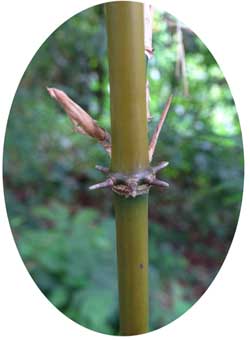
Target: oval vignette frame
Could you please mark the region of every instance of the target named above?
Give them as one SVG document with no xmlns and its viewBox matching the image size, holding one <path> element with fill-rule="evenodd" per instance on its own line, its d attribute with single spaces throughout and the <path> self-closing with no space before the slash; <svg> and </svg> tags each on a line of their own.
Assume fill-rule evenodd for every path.
<svg viewBox="0 0 250 340">
<path fill-rule="evenodd" d="M 85 9 L 85 11 L 87 10 L 89 9 Z M 71 20 L 70 18 L 69 20 Z M 50 39 L 49 37 L 48 39 Z M 196 302 L 197 302 L 197 301 L 196 300 Z"/>
</svg>

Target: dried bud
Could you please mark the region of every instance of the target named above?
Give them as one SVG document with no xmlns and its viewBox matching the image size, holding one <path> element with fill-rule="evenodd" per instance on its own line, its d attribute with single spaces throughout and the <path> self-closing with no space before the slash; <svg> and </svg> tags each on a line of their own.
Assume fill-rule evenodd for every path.
<svg viewBox="0 0 250 340">
<path fill-rule="evenodd" d="M 69 97 L 62 91 L 55 88 L 47 88 L 48 91 L 51 97 L 55 99 L 66 112 L 68 115 L 74 126 L 74 130 L 82 134 L 85 134 L 98 140 L 98 142 L 102 144 L 106 151 L 111 155 L 111 138 L 108 132 L 106 132 L 103 128 L 99 127 L 95 120 L 84 110 Z"/>
</svg>

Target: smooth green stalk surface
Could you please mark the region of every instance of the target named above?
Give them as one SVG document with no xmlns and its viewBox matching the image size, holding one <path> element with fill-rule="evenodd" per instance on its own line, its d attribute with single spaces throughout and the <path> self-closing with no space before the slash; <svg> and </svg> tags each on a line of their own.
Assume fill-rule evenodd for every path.
<svg viewBox="0 0 250 340">
<path fill-rule="evenodd" d="M 143 4 L 132 2 L 114 2 L 106 4 L 110 83 L 111 113 L 112 147 L 112 162 L 111 167 L 113 171 L 129 174 L 146 169 L 148 165 L 148 151 L 145 86 L 146 82 L 144 48 L 144 27 Z M 146 194 L 135 198 L 127 198 L 114 194 L 114 203 L 116 222 L 116 227 L 119 285 L 120 323 L 120 335 L 133 335 L 148 332 L 148 198 Z"/>
<path fill-rule="evenodd" d="M 144 34 L 143 5 L 139 3 L 127 2 L 116 2 L 106 4 L 108 37 L 110 85 L 111 111 L 112 143 L 112 170 L 127 173 L 148 167 L 148 152 L 145 85 L 146 84 L 144 47 Z"/>
<path fill-rule="evenodd" d="M 131 335 L 144 333 L 148 331 L 148 226 L 148 198 L 146 194 L 133 199 L 125 199 L 116 195 L 114 202 L 116 221 L 116 229 L 118 261 L 119 289 L 120 315 L 120 331 L 121 335 Z"/>
</svg>

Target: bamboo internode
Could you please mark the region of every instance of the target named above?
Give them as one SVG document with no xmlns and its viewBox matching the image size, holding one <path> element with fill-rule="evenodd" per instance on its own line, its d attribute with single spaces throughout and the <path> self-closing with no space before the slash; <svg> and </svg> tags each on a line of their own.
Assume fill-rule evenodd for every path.
<svg viewBox="0 0 250 340">
<path fill-rule="evenodd" d="M 106 4 L 110 84 L 112 152 L 111 171 L 130 175 L 136 172 L 146 170 L 149 166 L 147 128 L 146 99 L 146 78 L 144 48 L 144 17 L 143 4 L 134 2 L 114 2 Z M 114 204 L 116 220 L 116 230 L 119 284 L 120 322 L 120 335 L 133 335 L 148 332 L 148 194 L 125 198 L 114 193 Z"/>
</svg>

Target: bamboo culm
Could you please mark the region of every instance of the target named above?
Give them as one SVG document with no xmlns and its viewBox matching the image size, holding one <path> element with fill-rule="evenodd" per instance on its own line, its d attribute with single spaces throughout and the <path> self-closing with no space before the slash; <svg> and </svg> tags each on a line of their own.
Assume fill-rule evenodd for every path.
<svg viewBox="0 0 250 340">
<path fill-rule="evenodd" d="M 109 66 L 110 86 L 111 118 L 112 152 L 111 171 L 118 172 L 128 175 L 145 170 L 149 167 L 147 130 L 146 97 L 145 89 L 146 79 L 144 49 L 144 19 L 143 4 L 134 2 L 113 2 L 105 5 L 107 22 Z M 113 193 L 113 199 L 115 212 L 118 267 L 119 298 L 120 312 L 120 335 L 126 335 L 145 334 L 148 330 L 148 194 L 126 198 Z"/>
<path fill-rule="evenodd" d="M 66 112 L 76 132 L 91 137 L 101 144 L 111 159 L 111 168 L 96 165 L 96 169 L 105 175 L 106 179 L 89 187 L 90 190 L 109 188 L 113 190 L 113 203 L 115 211 L 118 267 L 119 298 L 120 314 L 120 335 L 134 335 L 148 332 L 148 193 L 151 186 L 166 188 L 169 184 L 156 178 L 158 172 L 169 164 L 165 160 L 157 165 L 149 165 L 153 157 L 159 135 L 171 103 L 172 96 L 169 97 L 149 143 L 147 137 L 147 118 L 150 122 L 149 99 L 149 84 L 146 85 L 146 69 L 144 51 L 149 59 L 153 55 L 151 28 L 146 32 L 145 47 L 144 43 L 144 12 L 143 3 L 120 1 L 105 4 L 107 23 L 110 87 L 111 119 L 111 135 L 104 129 L 82 108 L 76 103 L 62 90 L 55 88 L 47 88 L 50 95 Z M 149 9 L 145 18 L 152 25 L 151 18 L 147 16 L 152 9 Z"/>
</svg>

